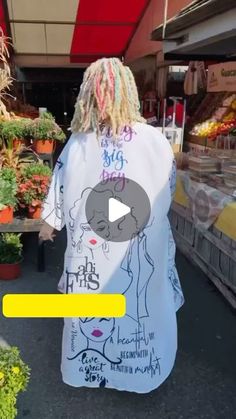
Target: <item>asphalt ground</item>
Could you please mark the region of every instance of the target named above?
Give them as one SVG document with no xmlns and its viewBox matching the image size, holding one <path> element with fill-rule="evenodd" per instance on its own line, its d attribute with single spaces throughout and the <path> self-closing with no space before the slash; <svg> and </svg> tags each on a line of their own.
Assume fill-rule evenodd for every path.
<svg viewBox="0 0 236 419">
<path fill-rule="evenodd" d="M 177 254 L 177 264 L 186 300 L 185 304 L 178 314 L 179 336 L 179 348 L 175 367 L 171 375 L 159 389 L 147 395 L 141 395 L 104 389 L 74 389 L 62 383 L 60 372 L 60 360 L 62 325 L 62 319 L 12 319 L 0 318 L 0 336 L 10 344 L 20 347 L 22 357 L 32 369 L 28 390 L 19 397 L 17 419 L 146 419 L 231 419 L 236 418 L 236 315 L 218 292 L 201 271 L 191 265 L 182 255 Z M 8 293 L 54 293 L 61 272 L 65 242 L 64 232 L 58 235 L 55 244 L 46 245 L 47 270 L 44 274 L 36 272 L 36 235 L 28 236 L 25 245 L 25 257 L 22 277 L 16 281 L 0 282 L 0 295 Z"/>
</svg>

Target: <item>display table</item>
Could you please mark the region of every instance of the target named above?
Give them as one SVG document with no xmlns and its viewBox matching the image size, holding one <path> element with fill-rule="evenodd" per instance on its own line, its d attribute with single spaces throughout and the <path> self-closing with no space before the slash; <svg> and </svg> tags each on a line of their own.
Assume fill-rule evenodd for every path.
<svg viewBox="0 0 236 419">
<path fill-rule="evenodd" d="M 236 203 L 231 200 L 218 213 L 215 220 L 211 222 L 209 228 L 204 228 L 204 224 L 200 222 L 196 223 L 196 216 L 193 212 L 192 200 L 186 193 L 185 186 L 183 182 L 182 173 L 177 177 L 177 184 L 176 193 L 170 213 L 170 218 L 177 246 L 188 258 L 192 262 L 201 268 L 233 307 L 236 308 L 236 211 Z"/>
<path fill-rule="evenodd" d="M 236 222 L 233 221 L 236 220 L 236 201 L 229 197 L 221 193 L 222 196 L 218 196 L 218 201 L 220 197 L 222 198 L 221 208 L 218 203 L 218 209 L 214 209 L 212 215 L 214 220 L 214 211 L 215 213 L 215 217 L 214 226 L 225 235 L 229 237 L 233 240 L 236 240 Z M 174 202 L 179 205 L 190 210 L 190 198 L 191 191 L 188 196 L 185 191 L 183 179 L 185 173 L 180 170 L 177 178 L 176 191 Z M 205 191 L 207 189 L 214 192 L 214 188 L 207 187 L 207 185 L 202 185 Z M 191 182 L 191 185 L 187 185 L 190 187 L 192 185 L 193 187 L 198 184 L 195 182 Z M 197 189 L 201 189 L 199 185 Z M 195 198 L 192 196 L 193 200 Z"/>
<path fill-rule="evenodd" d="M 42 220 L 35 220 L 22 217 L 15 217 L 12 224 L 0 224 L 0 233 L 26 233 L 39 232 L 43 223 Z M 45 243 L 38 239 L 37 260 L 38 271 L 43 273 L 45 269 L 44 254 L 44 244 Z"/>
</svg>

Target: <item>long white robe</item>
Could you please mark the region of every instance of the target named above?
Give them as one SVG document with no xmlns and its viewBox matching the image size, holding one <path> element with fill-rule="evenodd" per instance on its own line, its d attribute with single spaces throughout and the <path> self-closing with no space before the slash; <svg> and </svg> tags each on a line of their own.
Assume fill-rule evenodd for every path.
<svg viewBox="0 0 236 419">
<path fill-rule="evenodd" d="M 56 164 L 49 193 L 44 206 L 43 219 L 57 230 L 67 227 L 67 248 L 64 261 L 64 270 L 58 288 L 62 293 L 124 293 L 127 301 L 127 312 L 124 318 L 76 318 L 64 320 L 61 369 L 64 382 L 72 386 L 103 387 L 142 393 L 147 393 L 158 387 L 169 375 L 175 362 L 177 343 L 176 311 L 182 306 L 184 300 L 175 264 L 175 246 L 168 218 L 168 214 L 175 185 L 175 171 L 173 167 L 173 153 L 168 142 L 157 129 L 137 122 L 132 129 L 125 128 L 118 139 L 114 140 L 109 130 L 105 130 L 99 140 L 94 133 L 72 135 Z M 109 179 L 116 180 L 118 187 L 122 188 L 124 177 L 128 177 L 141 185 L 148 195 L 151 205 L 151 216 L 145 229 L 136 237 L 127 242 L 117 243 L 104 240 L 91 230 L 85 215 L 85 205 L 89 192 L 101 181 Z"/>
</svg>

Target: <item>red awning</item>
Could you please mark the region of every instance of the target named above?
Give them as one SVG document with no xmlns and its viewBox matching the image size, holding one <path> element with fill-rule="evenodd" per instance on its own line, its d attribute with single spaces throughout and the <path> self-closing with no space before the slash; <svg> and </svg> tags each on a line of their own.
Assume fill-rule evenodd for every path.
<svg viewBox="0 0 236 419">
<path fill-rule="evenodd" d="M 120 57 L 124 55 L 150 0 L 120 0 L 116 2 L 109 0 L 72 0 L 68 2 L 61 0 L 40 1 L 36 0 L 12 0 L 7 2 L 0 0 L 0 23 L 4 30 L 8 29 L 8 34 L 12 39 L 17 65 L 22 66 L 50 65 L 51 62 L 72 65 L 80 65 L 89 63 L 99 58 L 115 56 Z"/>
<path fill-rule="evenodd" d="M 5 35 L 7 34 L 6 21 L 5 15 L 5 11 L 3 3 L 3 0 L 0 0 L 0 25 Z"/>
<path fill-rule="evenodd" d="M 115 4 L 110 0 L 80 0 L 78 9 L 71 50 L 71 60 L 74 62 L 84 62 L 85 59 L 90 62 L 100 57 L 107 56 L 120 56 L 124 55 L 126 49 L 149 2 L 148 0 L 120 0 Z"/>
</svg>

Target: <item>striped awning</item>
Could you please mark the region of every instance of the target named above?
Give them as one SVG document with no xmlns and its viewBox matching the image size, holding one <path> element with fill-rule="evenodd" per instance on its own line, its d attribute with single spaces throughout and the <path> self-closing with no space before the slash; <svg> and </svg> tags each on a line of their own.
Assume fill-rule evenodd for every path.
<svg viewBox="0 0 236 419">
<path fill-rule="evenodd" d="M 4 8 L 5 0 L 0 0 L 0 17 L 2 28 L 12 37 L 16 62 L 19 66 L 56 65 L 83 65 L 105 56 L 123 56 L 136 30 L 140 20 L 150 0 L 120 0 L 116 2 L 109 0 L 7 0 L 7 7 Z"/>
</svg>

